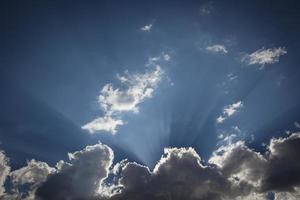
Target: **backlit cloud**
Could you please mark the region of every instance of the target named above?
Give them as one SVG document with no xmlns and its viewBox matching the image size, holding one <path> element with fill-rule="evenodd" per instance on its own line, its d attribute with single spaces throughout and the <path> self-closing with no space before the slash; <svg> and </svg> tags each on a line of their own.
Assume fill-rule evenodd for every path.
<svg viewBox="0 0 300 200">
<path fill-rule="evenodd" d="M 252 65 L 256 64 L 261 65 L 261 69 L 267 64 L 271 64 L 279 62 L 279 58 L 283 55 L 288 53 L 284 47 L 279 47 L 277 48 L 270 48 L 268 49 L 262 48 L 250 54 L 246 54 L 242 57 L 241 61 L 248 65 Z"/>
</svg>

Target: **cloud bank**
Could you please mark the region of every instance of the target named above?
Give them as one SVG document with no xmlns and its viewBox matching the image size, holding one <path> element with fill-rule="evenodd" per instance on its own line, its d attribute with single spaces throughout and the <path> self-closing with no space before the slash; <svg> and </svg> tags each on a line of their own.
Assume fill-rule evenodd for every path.
<svg viewBox="0 0 300 200">
<path fill-rule="evenodd" d="M 1 182 L 2 191 L 0 199 L 41 200 L 88 200 L 92 199 L 105 200 L 133 199 L 154 200 L 166 199 L 207 200 L 235 200 L 250 199 L 267 200 L 268 193 L 273 193 L 276 200 L 295 200 L 300 198 L 300 133 L 298 132 L 284 138 L 271 139 L 265 153 L 259 153 L 250 148 L 242 141 L 222 146 L 215 150 L 208 161 L 204 162 L 196 151 L 192 148 L 166 148 L 161 158 L 152 171 L 146 166 L 125 160 L 112 166 L 114 154 L 108 146 L 99 143 L 69 154 L 69 162 L 62 161 L 58 162 L 55 168 L 50 167 L 45 163 L 33 160 L 28 162 L 27 166 L 11 172 L 6 155 L 2 153 L 0 180 L 11 181 L 12 189 L 4 190 L 4 181 Z"/>
</svg>

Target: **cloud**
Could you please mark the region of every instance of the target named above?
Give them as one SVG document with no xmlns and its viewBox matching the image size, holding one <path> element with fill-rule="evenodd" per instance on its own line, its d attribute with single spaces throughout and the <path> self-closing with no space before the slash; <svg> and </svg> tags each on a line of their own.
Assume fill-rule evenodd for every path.
<svg viewBox="0 0 300 200">
<path fill-rule="evenodd" d="M 295 127 L 299 129 L 300 129 L 300 125 L 299 122 L 295 121 L 294 124 Z"/>
<path fill-rule="evenodd" d="M 240 101 L 237 102 L 232 104 L 224 107 L 222 115 L 219 116 L 216 121 L 218 122 L 216 123 L 223 123 L 226 119 L 230 117 L 238 111 L 243 107 L 243 103 Z"/>
<path fill-rule="evenodd" d="M 146 25 L 140 28 L 140 30 L 144 31 L 145 32 L 150 32 L 153 26 L 153 24 L 149 24 L 147 25 Z"/>
<path fill-rule="evenodd" d="M 229 52 L 228 51 L 224 45 L 217 44 L 215 45 L 214 45 L 206 47 L 206 50 L 212 52 L 217 53 L 221 53 L 225 54 Z"/>
<path fill-rule="evenodd" d="M 250 54 L 246 54 L 242 57 L 241 61 L 248 65 L 253 65 L 257 64 L 261 65 L 261 68 L 259 69 L 263 69 L 264 65 L 269 64 L 273 64 L 279 62 L 279 58 L 283 55 L 288 53 L 284 47 L 279 47 L 277 48 L 270 48 L 268 49 L 262 48 Z"/>
<path fill-rule="evenodd" d="M 211 0 L 210 2 L 203 4 L 199 9 L 199 15 L 200 15 L 202 16 L 211 14 L 211 13 L 213 9 L 213 3 Z"/>
<path fill-rule="evenodd" d="M 117 131 L 117 127 L 124 124 L 124 122 L 123 121 L 119 119 L 115 119 L 110 116 L 103 116 L 105 117 L 101 117 L 97 118 L 83 126 L 82 127 L 82 128 L 87 130 L 91 133 L 95 133 L 97 131 L 102 130 L 108 132 L 112 132 L 110 133 L 115 134 Z"/>
<path fill-rule="evenodd" d="M 299 153 L 300 133 L 296 133 L 287 138 L 273 139 L 269 143 L 268 151 L 262 154 L 251 149 L 242 141 L 220 147 L 213 154 L 206 165 L 204 164 L 199 155 L 191 148 L 169 148 L 165 149 L 165 153 L 152 171 L 146 167 L 138 164 L 129 162 L 121 165 L 121 175 L 116 183 L 123 188 L 119 194 L 113 195 L 110 199 L 114 200 L 123 199 L 185 199 L 189 200 L 196 199 L 210 199 L 227 200 L 231 199 L 240 200 L 244 199 L 249 200 L 256 199 L 267 200 L 267 193 L 274 192 L 276 199 L 296 199 L 300 196 L 299 189 L 300 184 L 299 169 Z M 274 165 L 275 156 L 278 161 L 282 166 Z M 285 172 L 292 172 L 294 177 L 287 176 Z M 278 187 L 278 185 L 284 185 L 288 187 Z"/>
<path fill-rule="evenodd" d="M 206 164 L 193 148 L 166 148 L 161 158 L 157 163 L 153 170 L 137 163 L 124 160 L 113 166 L 113 152 L 107 145 L 99 144 L 85 147 L 83 150 L 69 153 L 69 162 L 61 161 L 56 165 L 56 169 L 50 167 L 45 163 L 33 160 L 28 162 L 27 166 L 9 173 L 14 186 L 28 183 L 32 186 L 28 188 L 30 196 L 21 196 L 21 190 L 14 190 L 15 193 L 3 193 L 1 199 L 42 200 L 54 199 L 87 200 L 95 199 L 102 200 L 136 199 L 153 200 L 167 199 L 206 200 L 250 200 L 254 199 L 267 200 L 267 194 L 273 191 L 275 199 L 286 200 L 299 199 L 300 193 L 300 131 L 285 138 L 271 139 L 265 153 L 256 152 L 241 141 L 222 146 L 215 150 Z M 9 168 L 6 162 L 5 169 Z M 8 172 L 3 175 L 7 177 Z"/>
<path fill-rule="evenodd" d="M 159 65 L 155 64 L 152 68 L 144 73 L 129 74 L 127 71 L 124 75 L 118 75 L 117 77 L 120 82 L 122 86 L 119 88 L 114 88 L 112 84 L 106 84 L 102 89 L 98 98 L 98 102 L 100 106 L 104 113 L 104 117 L 99 117 L 81 127 L 87 130 L 91 133 L 94 133 L 98 131 L 106 131 L 115 134 L 117 131 L 117 127 L 124 124 L 123 120 L 121 118 L 121 114 L 127 112 L 138 113 L 139 109 L 138 105 L 144 101 L 144 100 L 152 97 L 154 92 L 162 78 L 163 71 Z M 152 58 L 152 62 L 156 64 L 157 59 Z"/>
<path fill-rule="evenodd" d="M 47 178 L 49 174 L 53 174 L 56 171 L 55 168 L 49 167 L 47 163 L 43 162 L 37 161 L 33 159 L 33 160 L 27 162 L 27 166 L 21 168 L 10 173 L 10 176 L 13 187 L 12 192 L 11 197 L 15 197 L 29 199 L 34 199 L 35 197 L 35 192 L 37 188 L 41 186 L 41 185 Z M 24 192 L 22 188 L 24 187 L 25 186 L 29 187 L 29 190 Z"/>
<path fill-rule="evenodd" d="M 269 151 L 268 162 L 269 164 L 264 175 L 265 176 L 263 185 L 262 189 L 266 191 L 267 190 L 287 191 L 296 192 L 295 186 L 300 186 L 300 154 L 299 156 L 300 148 L 300 133 L 295 133 L 286 138 L 272 139 L 268 147 Z"/>
<path fill-rule="evenodd" d="M 9 165 L 8 164 L 9 160 L 8 159 L 3 151 L 0 151 L 0 198 L 5 192 L 4 184 L 6 180 L 6 179 L 9 174 L 11 169 Z"/>
<path fill-rule="evenodd" d="M 91 199 L 98 195 L 97 191 L 100 185 L 101 180 L 107 176 L 109 168 L 112 164 L 113 158 L 113 152 L 108 146 L 101 144 L 95 144 L 97 145 L 89 146 L 85 147 L 85 149 L 73 153 L 69 153 L 69 163 L 62 161 L 58 163 L 58 171 L 54 174 L 48 177 L 48 178 L 37 191 L 36 194 L 39 200 L 68 199 L 72 200 L 79 199 Z"/>
</svg>

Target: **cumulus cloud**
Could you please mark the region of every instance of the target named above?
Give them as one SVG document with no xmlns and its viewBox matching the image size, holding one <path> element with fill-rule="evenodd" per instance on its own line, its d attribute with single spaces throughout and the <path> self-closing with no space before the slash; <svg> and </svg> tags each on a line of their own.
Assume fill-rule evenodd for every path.
<svg viewBox="0 0 300 200">
<path fill-rule="evenodd" d="M 222 146 L 215 150 L 208 161 L 204 162 L 196 151 L 192 148 L 166 148 L 163 155 L 152 171 L 146 166 L 124 160 L 112 166 L 113 152 L 107 145 L 97 144 L 69 154 L 69 162 L 61 161 L 57 164 L 56 169 L 50 167 L 45 163 L 33 160 L 27 163 L 27 166 L 9 173 L 14 185 L 31 184 L 30 191 L 37 191 L 27 193 L 32 195 L 28 198 L 21 195 L 4 193 L 1 199 L 45 200 L 88 200 L 95 199 L 102 200 L 145 199 L 158 200 L 162 199 L 211 200 L 267 200 L 268 193 L 274 193 L 275 200 L 295 200 L 300 198 L 300 159 L 299 155 L 300 149 L 300 133 L 294 133 L 284 138 L 272 138 L 264 154 L 247 147 L 244 141 L 240 141 Z"/>
<path fill-rule="evenodd" d="M 145 32 L 150 32 L 153 26 L 153 24 L 149 24 L 147 25 L 146 25 L 140 28 L 140 30 L 144 31 Z"/>
<path fill-rule="evenodd" d="M 241 61 L 248 65 L 252 65 L 256 64 L 261 65 L 261 69 L 267 64 L 273 64 L 279 62 L 279 58 L 283 55 L 288 53 L 284 47 L 279 47 L 277 48 L 270 48 L 268 49 L 262 48 L 250 54 L 246 54 L 242 57 Z"/>
<path fill-rule="evenodd" d="M 217 53 L 221 53 L 225 54 L 229 52 L 228 51 L 224 45 L 216 44 L 217 45 L 208 46 L 207 45 L 206 50 L 212 52 Z"/>
<path fill-rule="evenodd" d="M 223 123 L 226 119 L 230 117 L 238 111 L 243 107 L 243 103 L 240 101 L 237 102 L 229 105 L 228 105 L 224 107 L 222 115 L 219 116 L 216 121 L 218 122 L 216 123 Z"/>
<path fill-rule="evenodd" d="M 104 113 L 104 117 L 99 117 L 81 127 L 87 130 L 91 133 L 95 133 L 97 131 L 105 131 L 115 134 L 117 131 L 117 127 L 124 124 L 123 120 L 121 118 L 121 113 L 127 112 L 138 113 L 139 109 L 138 105 L 148 98 L 152 97 L 154 92 L 162 78 L 163 72 L 160 66 L 156 64 L 157 58 L 151 58 L 154 66 L 150 69 L 143 73 L 130 74 L 127 72 L 122 75 L 118 75 L 117 77 L 120 82 L 122 86 L 120 88 L 116 88 L 111 84 L 106 84 L 102 89 L 98 98 L 98 102 L 100 106 Z"/>
</svg>

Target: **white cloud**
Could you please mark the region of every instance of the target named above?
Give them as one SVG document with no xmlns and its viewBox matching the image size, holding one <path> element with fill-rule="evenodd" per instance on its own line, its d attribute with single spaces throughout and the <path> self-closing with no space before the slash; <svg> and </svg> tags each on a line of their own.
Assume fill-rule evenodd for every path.
<svg viewBox="0 0 300 200">
<path fill-rule="evenodd" d="M 91 133 L 95 133 L 97 131 L 105 131 L 113 133 L 113 134 L 117 132 L 117 127 L 124 124 L 121 118 L 120 114 L 127 112 L 138 113 L 139 109 L 138 105 L 148 98 L 151 98 L 161 79 L 163 74 L 163 71 L 159 65 L 155 65 L 153 69 L 148 70 L 144 73 L 130 74 L 128 72 L 121 76 L 122 75 L 117 76 L 118 80 L 122 83 L 122 87 L 118 88 L 114 88 L 112 84 L 106 84 L 101 91 L 98 98 L 98 102 L 101 108 L 104 112 L 104 116 L 95 119 L 81 127 L 87 130 Z M 156 61 L 159 59 L 153 59 Z"/>
<path fill-rule="evenodd" d="M 153 24 L 149 24 L 147 25 L 146 25 L 142 27 L 141 28 L 142 31 L 146 32 L 150 32 L 153 26 Z"/>
<path fill-rule="evenodd" d="M 228 53 L 228 51 L 224 45 L 217 44 L 215 45 L 214 45 L 206 47 L 206 50 L 211 52 L 218 53 L 224 53 L 224 54 Z"/>
<path fill-rule="evenodd" d="M 247 54 L 242 57 L 241 61 L 247 64 L 248 65 L 252 65 L 257 64 L 261 65 L 261 69 L 267 64 L 271 64 L 279 62 L 279 57 L 287 53 L 286 49 L 283 47 L 279 47 L 277 48 L 270 48 L 268 49 L 262 48 L 250 54 Z"/>
<path fill-rule="evenodd" d="M 218 123 L 223 123 L 226 119 L 230 117 L 238 111 L 243 107 L 243 103 L 240 101 L 237 102 L 224 107 L 222 115 L 219 116 L 216 121 Z"/>
</svg>

